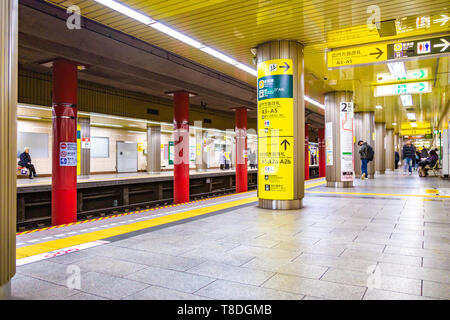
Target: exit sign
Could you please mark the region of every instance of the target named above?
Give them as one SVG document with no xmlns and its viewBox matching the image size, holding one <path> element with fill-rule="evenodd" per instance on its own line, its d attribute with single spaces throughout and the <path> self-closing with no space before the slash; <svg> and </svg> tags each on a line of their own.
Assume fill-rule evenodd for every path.
<svg viewBox="0 0 450 320">
<path fill-rule="evenodd" d="M 429 72 L 429 68 L 419 68 L 421 69 L 417 69 L 407 70 L 407 72 L 406 77 L 396 77 L 389 73 L 381 73 L 377 74 L 377 82 L 380 83 L 398 82 L 401 81 L 418 81 L 428 79 Z"/>
<path fill-rule="evenodd" d="M 379 86 L 375 87 L 374 97 L 384 96 L 401 95 L 408 94 L 427 93 L 431 92 L 431 84 L 428 80 L 423 82 L 414 82 L 398 84 L 387 85 Z"/>
</svg>

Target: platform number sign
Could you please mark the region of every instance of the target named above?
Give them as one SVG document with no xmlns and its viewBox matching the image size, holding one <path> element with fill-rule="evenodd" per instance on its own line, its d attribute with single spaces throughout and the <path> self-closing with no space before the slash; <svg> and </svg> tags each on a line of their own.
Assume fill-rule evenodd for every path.
<svg viewBox="0 0 450 320">
<path fill-rule="evenodd" d="M 340 145 L 341 167 L 341 181 L 353 181 L 354 172 L 353 167 L 353 102 L 340 102 Z"/>
</svg>

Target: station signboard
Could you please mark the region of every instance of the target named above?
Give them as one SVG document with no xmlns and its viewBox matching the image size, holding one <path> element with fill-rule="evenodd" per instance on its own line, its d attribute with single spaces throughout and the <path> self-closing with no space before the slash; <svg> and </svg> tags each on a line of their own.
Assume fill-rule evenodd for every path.
<svg viewBox="0 0 450 320">
<path fill-rule="evenodd" d="M 294 125 L 293 76 L 292 59 L 274 59 L 262 62 L 258 66 L 258 179 L 258 196 L 263 199 L 284 200 L 294 200 Z"/>
<path fill-rule="evenodd" d="M 450 36 L 446 36 L 442 37 L 438 37 L 418 40 L 413 41 L 399 42 L 387 45 L 388 53 L 388 60 L 405 59 L 405 58 L 420 57 L 434 55 L 438 55 L 450 53 Z"/>
<path fill-rule="evenodd" d="M 328 68 L 342 67 L 354 65 L 360 65 L 369 64 L 373 63 L 380 62 L 387 60 L 387 44 L 377 44 L 375 45 L 369 45 L 353 47 L 342 49 L 332 50 L 327 53 Z"/>
<path fill-rule="evenodd" d="M 401 42 L 355 46 L 344 48 L 332 48 L 327 53 L 327 67 L 331 69 L 359 65 L 365 65 L 386 62 L 392 62 L 401 59 L 406 59 L 431 56 L 445 55 L 450 53 L 450 36 L 444 36 L 440 37 L 428 38 L 418 40 Z"/>
</svg>

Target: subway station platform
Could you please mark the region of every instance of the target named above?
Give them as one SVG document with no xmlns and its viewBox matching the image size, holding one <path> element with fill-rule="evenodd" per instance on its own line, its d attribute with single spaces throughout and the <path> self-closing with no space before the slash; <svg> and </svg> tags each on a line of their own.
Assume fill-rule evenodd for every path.
<svg viewBox="0 0 450 320">
<path fill-rule="evenodd" d="M 184 204 L 95 219 L 84 222 L 17 234 L 17 274 L 12 280 L 12 295 L 17 299 L 299 299 L 450 299 L 450 218 L 450 182 L 436 177 L 419 178 L 416 174 L 410 176 L 396 173 L 378 175 L 372 180 L 355 180 L 353 189 L 326 188 L 324 178 L 307 181 L 303 209 L 297 210 L 275 211 L 257 208 L 256 192 L 236 194 Z"/>
<path fill-rule="evenodd" d="M 77 181 L 78 188 L 84 186 L 92 186 L 117 184 L 135 182 L 137 183 L 146 182 L 162 181 L 173 180 L 173 170 L 168 171 L 162 171 L 158 173 L 139 172 L 131 173 L 119 173 L 97 174 L 86 176 L 78 176 Z M 17 186 L 19 191 L 28 190 L 31 188 L 39 187 L 40 190 L 44 188 L 51 189 L 52 179 L 51 177 L 37 177 L 33 179 L 17 179 Z M 203 171 L 197 171 L 194 169 L 190 169 L 190 176 L 197 177 L 201 177 L 231 175 L 235 175 L 235 170 L 231 169 L 226 170 L 214 169 L 207 169 Z M 257 169 L 250 169 L 247 171 L 256 173 Z"/>
</svg>

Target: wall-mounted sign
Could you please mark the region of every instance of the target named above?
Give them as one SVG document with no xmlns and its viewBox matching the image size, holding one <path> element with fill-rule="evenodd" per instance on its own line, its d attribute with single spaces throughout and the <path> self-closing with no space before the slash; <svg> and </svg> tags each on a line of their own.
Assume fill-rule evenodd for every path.
<svg viewBox="0 0 450 320">
<path fill-rule="evenodd" d="M 262 62 L 258 66 L 258 135 L 258 196 L 263 199 L 282 200 L 294 200 L 294 163 L 293 159 L 294 137 L 294 122 L 293 118 L 294 112 L 293 89 L 293 59 L 275 59 Z"/>
<path fill-rule="evenodd" d="M 168 144 L 168 161 L 169 165 L 173 165 L 174 163 L 174 143 L 173 141 L 169 141 Z"/>
<path fill-rule="evenodd" d="M 353 119 L 354 115 L 353 108 L 353 102 L 340 102 L 340 146 L 341 168 L 341 181 L 353 181 L 354 172 L 353 165 Z"/>
<path fill-rule="evenodd" d="M 408 94 L 427 93 L 431 92 L 431 83 L 428 81 L 424 81 L 422 82 L 413 82 L 398 84 L 386 85 L 378 86 L 374 88 L 374 97 L 385 96 L 399 95 Z"/>
<path fill-rule="evenodd" d="M 333 123 L 328 121 L 325 125 L 325 145 L 326 161 L 326 165 L 328 166 L 332 166 L 333 164 Z"/>
<path fill-rule="evenodd" d="M 60 142 L 59 151 L 59 162 L 60 166 L 77 166 L 77 142 Z"/>
<path fill-rule="evenodd" d="M 91 142 L 90 138 L 82 138 L 81 141 L 81 148 L 84 149 L 90 149 L 91 147 Z"/>
</svg>

